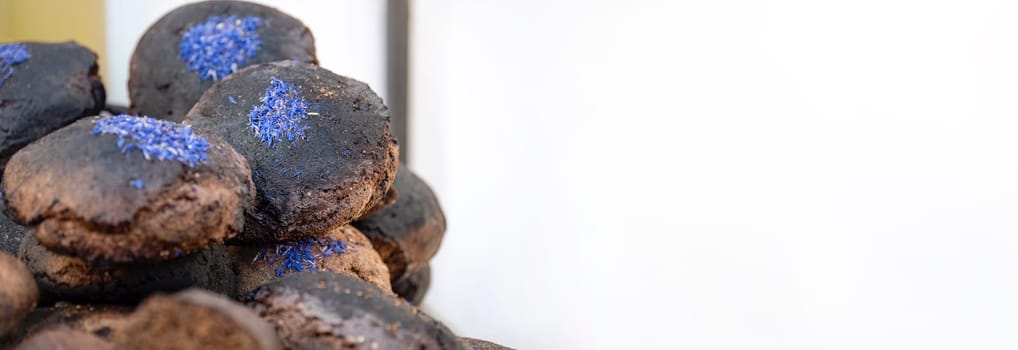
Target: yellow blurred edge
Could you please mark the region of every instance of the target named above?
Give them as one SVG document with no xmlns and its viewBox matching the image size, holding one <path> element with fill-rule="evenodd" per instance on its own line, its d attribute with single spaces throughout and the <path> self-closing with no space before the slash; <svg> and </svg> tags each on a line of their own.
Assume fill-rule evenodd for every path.
<svg viewBox="0 0 1018 350">
<path fill-rule="evenodd" d="M 107 67 L 105 57 L 106 48 L 105 41 L 105 0 L 0 0 L 0 43 L 33 41 L 44 42 L 55 42 L 74 41 L 94 51 L 99 56 L 100 73 L 105 79 Z"/>
</svg>

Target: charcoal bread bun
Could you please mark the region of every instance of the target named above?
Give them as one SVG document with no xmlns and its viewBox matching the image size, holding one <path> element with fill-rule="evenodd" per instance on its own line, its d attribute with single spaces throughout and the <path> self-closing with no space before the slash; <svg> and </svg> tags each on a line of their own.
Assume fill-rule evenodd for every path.
<svg viewBox="0 0 1018 350">
<path fill-rule="evenodd" d="M 83 119 L 44 137 L 15 154 L 5 170 L 3 185 L 7 213 L 13 221 L 27 226 L 42 245 L 51 250 L 84 259 L 121 263 L 145 261 L 168 260 L 195 252 L 239 234 L 243 228 L 243 212 L 253 204 L 254 191 L 250 170 L 245 159 L 218 137 L 192 132 L 188 126 L 160 120 L 124 115 Z"/>
<path fill-rule="evenodd" d="M 240 243 L 289 241 L 305 237 L 318 237 L 333 229 L 360 218 L 384 200 L 398 169 L 398 145 L 390 133 L 388 110 L 380 98 L 364 83 L 338 75 L 317 66 L 299 62 L 283 61 L 248 67 L 231 75 L 211 88 L 188 114 L 185 121 L 197 130 L 217 135 L 228 141 L 250 163 L 258 193 L 256 204 L 246 215 L 245 232 L 232 241 Z"/>
<path fill-rule="evenodd" d="M 205 1 L 184 5 L 169 12 L 152 25 L 141 37 L 131 58 L 128 88 L 131 101 L 131 109 L 134 114 L 151 116 L 179 122 L 207 89 L 233 72 L 247 66 L 281 60 L 293 60 L 317 64 L 314 41 L 310 30 L 300 21 L 273 8 L 253 3 L 238 1 Z"/>
<path fill-rule="evenodd" d="M 97 115 L 105 104 L 105 90 L 98 72 L 97 56 L 93 51 L 74 42 L 54 43 L 29 42 L 0 44 L 0 171 L 15 152 L 32 142 L 83 117 Z"/>
</svg>

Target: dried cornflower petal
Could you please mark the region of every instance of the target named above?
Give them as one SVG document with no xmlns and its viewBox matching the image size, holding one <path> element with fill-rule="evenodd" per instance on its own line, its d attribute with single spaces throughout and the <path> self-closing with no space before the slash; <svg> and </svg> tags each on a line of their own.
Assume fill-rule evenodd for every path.
<svg viewBox="0 0 1018 350">
<path fill-rule="evenodd" d="M 307 127 L 304 122 L 309 114 L 310 104 L 301 97 L 297 88 L 292 84 L 272 77 L 269 85 L 261 99 L 261 105 L 255 106 L 249 114 L 249 125 L 262 142 L 266 143 L 271 148 L 276 141 L 288 140 L 292 142 L 304 137 L 304 131 Z"/>
<path fill-rule="evenodd" d="M 319 258 L 323 258 L 345 253 L 349 248 L 346 242 L 331 237 L 319 238 L 308 237 L 292 241 L 277 244 L 273 249 L 257 254 L 254 261 L 263 260 L 267 265 L 275 267 L 275 274 L 279 277 L 290 272 L 316 271 L 320 270 L 320 262 Z"/>
<path fill-rule="evenodd" d="M 13 66 L 22 62 L 30 58 L 31 56 L 25 44 L 21 43 L 0 44 L 0 86 L 2 86 L 5 80 L 11 76 L 12 76 L 14 71 Z"/>
<path fill-rule="evenodd" d="M 117 146 L 126 153 L 134 149 L 141 151 L 146 159 L 177 160 L 191 167 L 206 160 L 209 147 L 208 141 L 191 130 L 190 126 L 152 118 L 127 115 L 116 115 L 96 120 L 92 131 L 93 135 L 106 134 L 118 135 Z"/>
<path fill-rule="evenodd" d="M 207 80 L 218 80 L 234 72 L 248 59 L 256 55 L 262 43 L 257 32 L 257 28 L 261 23 L 261 19 L 256 17 L 249 17 L 239 18 L 235 16 L 222 17 L 218 16 L 209 16 L 204 23 L 196 24 L 183 33 L 179 46 L 180 57 L 186 64 L 187 71 L 197 71 L 201 78 Z"/>
</svg>

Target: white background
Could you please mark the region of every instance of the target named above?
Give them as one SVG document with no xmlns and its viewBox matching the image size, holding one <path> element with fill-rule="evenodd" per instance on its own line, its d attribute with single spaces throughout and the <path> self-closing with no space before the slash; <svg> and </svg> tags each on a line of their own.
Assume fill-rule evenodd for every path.
<svg viewBox="0 0 1018 350">
<path fill-rule="evenodd" d="M 426 308 L 462 335 L 485 338 L 523 349 L 1018 349 L 1018 20 L 1018 3 L 1011 1 L 858 0 L 854 1 L 659 1 L 419 0 L 412 10 L 411 165 L 436 187 L 451 225 L 434 266 L 435 275 Z M 381 32 L 381 0 L 328 2 L 273 2 L 313 27 L 324 67 L 362 79 L 383 92 L 383 43 L 363 36 Z M 112 101 L 127 96 L 115 85 L 126 81 L 126 60 L 140 31 L 176 2 L 109 1 Z"/>
<path fill-rule="evenodd" d="M 462 334 L 493 339 L 523 349 L 1018 349 L 1018 20 L 1018 1 L 840 1 L 541 1 L 416 1 L 413 43 L 412 162 L 439 191 L 451 225 L 437 260 L 429 305 Z"/>
</svg>

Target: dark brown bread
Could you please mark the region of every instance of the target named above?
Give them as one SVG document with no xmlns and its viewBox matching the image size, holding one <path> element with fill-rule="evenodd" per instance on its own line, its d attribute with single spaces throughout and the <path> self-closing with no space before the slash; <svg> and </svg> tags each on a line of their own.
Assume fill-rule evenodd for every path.
<svg viewBox="0 0 1018 350">
<path fill-rule="evenodd" d="M 323 238 L 339 240 L 347 245 L 343 253 L 330 252 L 326 257 L 323 248 L 316 240 L 309 243 L 311 247 L 310 255 L 314 257 L 313 269 L 345 274 L 361 279 L 387 292 L 392 293 L 387 267 L 373 248 L 369 240 L 353 226 L 347 225 L 330 230 Z M 234 246 L 229 247 L 231 254 L 237 262 L 237 295 L 241 296 L 268 282 L 279 278 L 278 269 L 284 274 L 296 272 L 281 266 L 285 263 L 283 256 L 277 255 L 277 245 L 281 249 L 298 249 L 299 244 L 288 243 L 280 244 L 271 243 L 258 245 Z M 303 269 L 307 270 L 309 264 L 304 264 Z"/>
<path fill-rule="evenodd" d="M 244 210 L 253 203 L 254 190 L 247 161 L 225 142 L 211 135 L 204 135 L 210 144 L 207 160 L 192 167 L 175 160 L 146 159 L 139 150 L 126 153 L 119 148 L 117 136 L 107 134 L 93 135 L 93 124 L 99 118 L 85 118 L 48 135 L 18 152 L 10 161 L 4 175 L 4 198 L 8 214 L 13 221 L 27 226 L 46 248 L 88 260 L 123 262 L 166 260 L 191 253 L 234 236 L 242 230 Z M 142 181 L 143 189 L 132 186 L 134 180 Z"/>
<path fill-rule="evenodd" d="M 400 167 L 393 186 L 399 194 L 395 203 L 366 218 L 352 223 L 367 236 L 388 266 L 393 283 L 398 280 L 406 278 L 426 265 L 437 252 L 439 248 L 446 229 L 446 220 L 437 198 L 427 183 L 406 167 Z"/>
<path fill-rule="evenodd" d="M 431 278 L 431 270 L 430 265 L 424 265 L 416 270 L 396 280 L 392 281 L 392 288 L 395 293 L 415 306 L 419 306 L 423 300 L 430 286 Z"/>
<path fill-rule="evenodd" d="M 34 236 L 27 236 L 22 245 L 20 255 L 22 260 L 26 262 L 41 290 L 46 294 L 60 300 L 89 301 L 99 301 L 117 303 L 128 303 L 135 302 L 157 291 L 171 292 L 192 287 L 198 287 L 217 292 L 231 294 L 236 287 L 236 277 L 232 260 L 223 245 L 218 244 L 198 252 L 163 262 L 117 264 L 87 261 L 51 251 L 40 245 Z"/>
<path fill-rule="evenodd" d="M 398 197 L 398 192 L 393 184 L 381 200 L 374 206 L 365 212 L 362 216 L 362 218 L 366 218 L 371 216 L 394 203 Z"/>
<path fill-rule="evenodd" d="M 324 272 L 307 272 L 292 274 L 263 286 L 245 297 L 245 302 L 256 310 L 259 315 L 274 325 L 278 335 L 288 349 L 328 349 L 332 348 L 373 349 L 465 349 L 464 344 L 446 327 L 402 300 L 385 293 L 361 280 L 346 275 Z"/>
<path fill-rule="evenodd" d="M 119 349 L 150 349 L 154 350 L 171 349 L 237 349 L 276 350 L 281 349 L 279 341 L 273 332 L 272 327 L 259 318 L 249 309 L 220 295 L 197 289 L 193 289 L 171 295 L 155 295 L 145 300 L 131 316 L 123 331 L 114 336 L 114 341 Z"/>
<path fill-rule="evenodd" d="M 31 312 L 15 331 L 0 340 L 0 348 L 10 348 L 26 339 L 46 330 L 69 329 L 88 333 L 109 342 L 114 335 L 122 330 L 131 311 L 131 307 L 122 305 L 99 305 L 71 304 L 59 301 L 56 305 L 49 307 L 42 307 Z"/>
<path fill-rule="evenodd" d="M 314 39 L 309 29 L 298 20 L 273 8 L 253 3 L 237 1 L 205 1 L 188 4 L 177 8 L 162 17 L 148 29 L 139 41 L 131 58 L 129 83 L 128 87 L 134 114 L 145 115 L 179 122 L 204 93 L 214 84 L 216 80 L 203 80 L 197 72 L 187 70 L 185 62 L 180 58 L 180 43 L 184 32 L 194 25 L 205 21 L 210 16 L 236 16 L 241 17 L 254 16 L 262 19 L 258 29 L 261 44 L 256 54 L 246 59 L 238 68 L 281 60 L 295 60 L 317 64 L 315 53 Z"/>
<path fill-rule="evenodd" d="M 389 130 L 390 117 L 382 101 L 365 83 L 337 75 L 317 66 L 297 62 L 283 61 L 249 67 L 231 75 L 211 88 L 188 114 L 185 122 L 200 130 L 221 136 L 248 160 L 253 171 L 255 184 L 259 190 L 255 207 L 247 213 L 245 232 L 233 241 L 243 243 L 288 241 L 304 237 L 320 236 L 329 230 L 357 219 L 384 200 L 398 169 L 398 147 Z M 276 140 L 271 146 L 262 140 L 252 127 L 249 115 L 270 86 L 274 78 L 299 87 L 299 96 L 312 106 L 306 119 L 302 123 L 304 137 Z"/>
<path fill-rule="evenodd" d="M 96 53 L 73 42 L 57 43 L 39 43 L 31 42 L 25 44 L 31 57 L 13 66 L 13 74 L 0 85 L 0 171 L 16 151 L 47 134 L 82 118 L 98 114 L 105 104 L 105 91 L 100 78 Z"/>
</svg>

